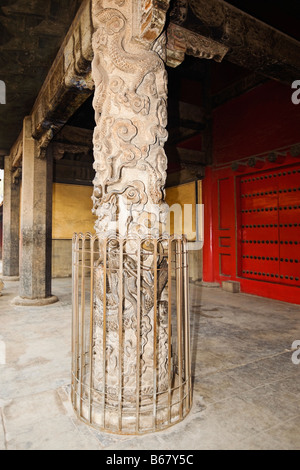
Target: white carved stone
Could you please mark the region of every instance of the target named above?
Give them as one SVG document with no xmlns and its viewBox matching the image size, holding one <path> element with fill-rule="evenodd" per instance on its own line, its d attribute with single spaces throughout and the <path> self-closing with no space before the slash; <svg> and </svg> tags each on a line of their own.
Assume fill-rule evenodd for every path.
<svg viewBox="0 0 300 470">
<path fill-rule="evenodd" d="M 164 188 L 166 180 L 167 160 L 164 149 L 168 134 L 166 130 L 167 120 L 167 76 L 164 63 L 159 54 L 164 48 L 163 41 L 154 42 L 146 48 L 144 44 L 131 40 L 133 33 L 133 11 L 140 2 L 118 1 L 100 1 L 95 0 L 93 13 L 96 30 L 93 39 L 94 58 L 92 66 L 95 89 L 94 106 L 97 126 L 94 135 L 94 151 L 96 178 L 94 182 L 94 211 L 97 216 L 96 232 L 105 234 L 114 229 L 116 220 L 120 214 L 120 207 L 126 207 L 130 215 L 124 226 L 120 224 L 118 232 L 123 235 L 130 233 L 142 235 L 145 231 L 145 220 L 151 224 L 152 233 L 157 235 L 163 231 L 168 208 L 164 201 Z"/>
<path fill-rule="evenodd" d="M 152 243 L 143 246 L 140 287 L 138 279 L 138 258 L 137 249 L 139 242 L 128 241 L 121 250 L 118 237 L 136 237 L 140 240 L 147 235 L 158 237 L 164 233 L 169 208 L 165 201 L 165 189 L 167 162 L 164 146 L 167 139 L 167 76 L 164 63 L 165 53 L 165 36 L 162 32 L 169 0 L 159 2 L 140 0 L 131 1 L 127 0 L 93 0 L 93 18 L 95 29 L 93 40 L 94 59 L 92 65 L 92 73 L 95 83 L 94 105 L 96 122 L 94 137 L 94 168 L 96 172 L 93 197 L 94 212 L 97 217 L 95 228 L 100 241 L 100 259 L 95 271 L 94 304 L 94 389 L 106 394 L 107 406 L 117 407 L 121 392 L 123 405 L 134 410 L 136 405 L 137 377 L 138 360 L 142 365 L 139 378 L 141 393 L 141 406 L 150 408 L 143 418 L 153 419 L 152 396 L 155 388 L 157 394 L 168 390 L 168 343 L 167 320 L 168 303 L 166 291 L 167 271 L 159 271 L 157 298 L 154 298 L 154 263 L 164 263 L 163 258 L 157 260 Z M 154 351 L 155 335 L 157 339 L 157 371 L 154 370 Z M 141 339 L 137 335 L 138 315 L 141 322 Z M 140 357 L 137 361 L 137 347 L 140 341 Z M 112 234 L 112 241 L 106 245 L 105 239 Z M 120 369 L 122 377 L 122 390 L 120 390 Z M 120 268 L 120 251 L 122 251 L 122 265 Z M 140 309 L 137 308 L 138 296 L 141 303 Z M 123 313 L 120 321 L 120 304 Z M 157 381 L 152 380 L 157 373 Z"/>
</svg>

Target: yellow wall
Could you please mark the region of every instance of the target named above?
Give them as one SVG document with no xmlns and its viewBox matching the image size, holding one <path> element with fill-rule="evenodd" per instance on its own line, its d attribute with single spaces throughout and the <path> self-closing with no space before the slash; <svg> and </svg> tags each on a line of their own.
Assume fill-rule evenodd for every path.
<svg viewBox="0 0 300 470">
<path fill-rule="evenodd" d="M 166 201 L 170 207 L 177 204 L 181 207 L 182 213 L 182 227 L 181 229 L 180 216 L 179 218 L 175 210 L 175 216 L 171 215 L 170 228 L 170 234 L 185 234 L 190 241 L 195 240 L 196 236 L 196 189 L 195 182 L 190 183 L 184 184 L 179 186 L 167 188 L 166 193 Z M 184 209 L 184 205 L 191 205 L 192 207 L 190 213 Z"/>
<path fill-rule="evenodd" d="M 55 183 L 53 186 L 53 239 L 72 239 L 74 233 L 84 232 L 90 232 L 94 233 L 94 224 L 96 219 L 92 212 L 92 201 L 91 199 L 93 188 L 89 186 L 85 186 Z"/>
<path fill-rule="evenodd" d="M 72 239 L 74 232 L 90 232 L 94 233 L 94 226 L 96 218 L 92 213 L 92 202 L 91 198 L 93 190 L 91 186 L 86 186 L 54 183 L 53 188 L 53 239 Z M 183 216 L 182 229 L 172 215 L 170 227 L 171 234 L 179 232 L 184 229 L 189 240 L 195 240 L 194 234 L 196 230 L 196 198 L 195 181 L 175 187 L 167 188 L 166 193 L 166 201 L 170 207 L 175 204 L 179 204 L 184 215 L 183 209 L 184 205 L 192 205 L 191 221 L 186 218 L 185 225 Z M 198 183 L 199 204 L 202 204 L 202 185 L 200 180 Z"/>
<path fill-rule="evenodd" d="M 203 196 L 202 185 L 202 181 L 200 180 L 197 182 L 198 186 L 198 204 L 203 204 Z"/>
<path fill-rule="evenodd" d="M 75 232 L 94 232 L 94 224 L 96 219 L 92 212 L 92 202 L 91 198 L 93 189 L 92 187 L 76 185 L 62 184 L 55 183 L 53 186 L 53 241 L 52 264 L 52 271 L 53 277 L 66 277 L 71 276 L 72 270 L 72 245 L 71 240 Z M 178 204 L 183 208 L 184 204 L 188 204 L 192 205 L 192 215 L 191 219 L 187 225 L 185 231 L 190 241 L 196 240 L 193 232 L 196 232 L 196 195 L 195 182 L 169 188 L 166 191 L 166 200 L 169 205 Z M 201 260 L 202 252 L 192 251 L 189 256 L 190 276 L 193 279 L 200 279 L 202 275 L 202 264 Z M 202 184 L 198 181 L 198 203 L 202 204 Z M 177 233 L 180 228 L 176 226 L 174 231 L 174 217 L 171 217 L 171 233 Z"/>
</svg>

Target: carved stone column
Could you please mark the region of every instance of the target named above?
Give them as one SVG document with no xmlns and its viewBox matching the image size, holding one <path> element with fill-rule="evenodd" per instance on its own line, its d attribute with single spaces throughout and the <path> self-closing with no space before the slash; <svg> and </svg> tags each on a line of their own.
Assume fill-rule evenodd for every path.
<svg viewBox="0 0 300 470">
<path fill-rule="evenodd" d="M 3 223 L 3 280 L 19 280 L 19 227 L 20 205 L 20 184 L 18 170 L 15 174 L 12 167 L 12 160 L 10 156 L 5 156 L 4 179 L 4 200 Z"/>
<path fill-rule="evenodd" d="M 162 33 L 169 1 L 154 2 L 121 0 L 94 0 L 93 5 L 93 15 L 96 31 L 93 38 L 94 57 L 92 71 L 95 84 L 94 105 L 97 125 L 94 134 L 94 152 L 96 177 L 94 181 L 94 212 L 97 216 L 96 229 L 100 246 L 100 257 L 95 274 L 94 313 L 94 388 L 106 395 L 106 404 L 116 408 L 121 394 L 123 404 L 134 409 L 136 405 L 137 384 L 140 380 L 141 394 L 141 406 L 149 406 L 148 415 L 152 420 L 151 396 L 155 393 L 164 393 L 168 387 L 168 342 L 166 321 L 168 308 L 167 297 L 165 290 L 168 274 L 164 259 L 157 256 L 152 242 L 142 246 L 142 255 L 137 256 L 140 240 L 149 235 L 155 240 L 164 233 L 168 207 L 164 200 L 167 164 L 164 144 L 167 139 L 167 76 L 164 63 L 165 53 L 165 37 Z M 140 360 L 143 364 L 138 381 L 136 378 Z M 137 344 L 141 346 L 141 359 L 137 360 Z M 137 333 L 137 324 L 140 320 L 141 339 Z M 155 353 L 159 359 L 155 367 L 153 359 Z M 159 269 L 159 279 L 151 274 Z M 152 351 L 157 337 L 157 352 Z M 157 372 L 157 381 L 153 384 L 153 377 Z M 120 383 L 120 369 L 123 377 Z M 127 237 L 130 241 L 122 242 Z"/>
<path fill-rule="evenodd" d="M 167 162 L 164 146 L 167 139 L 167 77 L 164 64 L 165 54 L 165 36 L 163 32 L 169 0 L 94 0 L 92 14 L 95 31 L 93 38 L 94 57 L 92 67 L 95 89 L 94 105 L 96 117 L 96 127 L 94 133 L 94 168 L 96 173 L 93 196 L 96 234 L 75 234 L 73 241 L 73 291 L 72 378 L 71 397 L 74 408 L 81 419 L 100 430 L 129 435 L 152 432 L 163 429 L 183 420 L 191 410 L 191 374 L 189 344 L 188 280 L 187 241 L 185 237 L 171 237 L 166 233 L 166 221 L 169 211 L 164 192 L 166 178 Z"/>
<path fill-rule="evenodd" d="M 151 226 L 153 235 L 162 233 L 168 208 L 164 201 L 164 188 L 166 179 L 167 159 L 163 148 L 168 136 L 166 129 L 167 121 L 167 76 L 163 60 L 165 56 L 165 38 L 161 34 L 164 25 L 165 13 L 170 0 L 158 2 L 141 0 L 130 1 L 126 0 L 103 1 L 93 0 L 93 16 L 96 29 L 93 39 L 94 58 L 92 67 L 95 84 L 95 92 L 94 105 L 97 124 L 94 135 L 94 151 L 96 178 L 94 182 L 94 211 L 98 218 L 96 225 L 97 233 L 105 234 L 116 229 L 122 235 L 133 233 L 141 235 Z M 128 209 L 129 216 L 127 220 L 121 217 L 120 207 Z"/>
</svg>

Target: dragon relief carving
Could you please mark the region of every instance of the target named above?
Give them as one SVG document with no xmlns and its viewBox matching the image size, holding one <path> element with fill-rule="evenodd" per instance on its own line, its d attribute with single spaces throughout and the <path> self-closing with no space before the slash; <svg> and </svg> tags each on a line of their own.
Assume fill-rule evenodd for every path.
<svg viewBox="0 0 300 470">
<path fill-rule="evenodd" d="M 93 196 L 94 213 L 97 217 L 95 228 L 99 237 L 100 255 L 95 271 L 94 308 L 94 373 L 95 388 L 106 395 L 108 401 L 113 405 L 118 401 L 120 372 L 122 367 L 123 398 L 128 405 L 135 401 L 137 365 L 140 361 L 140 385 L 145 404 L 153 390 L 154 358 L 153 346 L 156 322 L 157 342 L 157 390 L 164 391 L 168 386 L 168 300 L 166 291 L 168 264 L 166 255 L 155 256 L 153 243 L 143 247 L 139 258 L 137 246 L 145 236 L 158 237 L 164 233 L 169 208 L 165 202 L 165 191 L 167 159 L 163 146 L 167 139 L 167 76 L 163 60 L 166 40 L 165 35 L 157 37 L 149 44 L 132 40 L 133 34 L 132 4 L 124 0 L 114 0 L 112 8 L 94 8 L 96 30 L 93 37 L 94 57 L 92 67 L 95 88 L 94 103 L 96 126 L 94 133 L 94 168 L 96 172 Z M 156 269 L 158 274 L 157 295 L 154 299 L 154 286 Z M 138 342 L 137 325 L 140 320 L 140 351 L 137 351 Z M 132 240 L 121 247 L 120 240 L 125 238 Z M 111 241 L 106 245 L 104 240 L 111 236 Z M 120 253 L 122 249 L 122 265 L 120 267 Z M 122 328 L 120 323 L 120 308 L 122 313 Z M 122 332 L 122 345 L 120 345 L 120 328 Z M 122 348 L 122 359 L 120 365 L 120 348 Z M 138 283 L 138 272 L 142 274 Z M 107 345 L 104 349 L 104 336 Z"/>
<path fill-rule="evenodd" d="M 147 211 L 147 205 L 159 205 L 161 214 L 157 223 L 156 233 L 162 232 L 162 224 L 165 219 L 168 209 L 164 201 L 164 188 L 166 177 L 167 161 L 163 147 L 168 135 L 166 130 L 167 120 L 167 79 L 164 63 L 155 50 L 146 50 L 142 45 L 130 44 L 129 38 L 131 34 L 128 22 L 122 12 L 113 8 L 100 10 L 97 14 L 97 22 L 99 26 L 93 37 L 94 58 L 93 63 L 93 74 L 95 82 L 95 92 L 94 103 L 96 123 L 94 138 L 95 171 L 94 212 L 98 217 L 96 228 L 97 232 L 108 232 L 110 224 L 118 214 L 118 201 L 127 197 L 126 206 L 130 207 L 129 213 Z M 135 184 L 136 194 L 132 201 L 129 197 L 132 191 L 128 191 L 128 186 L 132 187 L 132 181 L 140 181 L 144 184 Z M 162 52 L 164 41 L 159 41 L 159 46 L 155 42 L 153 47 Z M 129 232 L 134 229 L 134 224 L 120 228 Z M 137 219 L 139 214 L 134 214 L 132 219 Z M 137 202 L 138 192 L 140 197 Z"/>
<path fill-rule="evenodd" d="M 121 281 L 124 295 L 121 302 L 122 306 L 122 327 L 123 345 L 122 366 L 123 370 L 122 377 L 124 389 L 124 397 L 129 401 L 135 401 L 136 385 L 136 372 L 138 363 L 140 360 L 140 383 L 142 394 L 146 395 L 153 392 L 153 346 L 154 338 L 153 319 L 154 305 L 157 301 L 157 339 L 158 351 L 157 355 L 158 383 L 158 391 L 164 391 L 168 383 L 168 369 L 167 365 L 168 341 L 167 315 L 168 307 L 165 290 L 168 274 L 165 257 L 159 258 L 158 267 L 162 274 L 159 278 L 157 300 L 154 296 L 153 257 L 153 251 L 150 246 L 142 251 L 142 261 L 141 270 L 144 274 L 140 282 L 142 290 L 138 293 L 138 281 L 136 256 L 128 255 L 126 251 L 134 251 L 134 246 L 125 250 L 122 276 L 120 280 L 119 262 L 120 250 L 119 241 L 111 240 L 108 249 L 108 255 L 107 268 L 110 274 L 106 278 L 106 292 L 104 295 L 104 271 L 100 261 L 96 274 L 95 288 L 97 293 L 95 297 L 94 358 L 95 381 L 98 389 L 103 391 L 103 382 L 106 386 L 105 391 L 112 403 L 117 400 L 119 378 L 117 373 L 119 366 L 119 319 L 120 299 L 119 294 Z M 106 369 L 104 378 L 103 361 L 103 330 L 106 326 Z M 138 315 L 140 315 L 140 350 L 137 352 L 137 331 Z M 104 317 L 103 306 L 105 302 L 106 308 L 106 325 L 104 325 Z M 137 297 L 140 296 L 141 302 L 140 313 L 138 309 Z"/>
</svg>

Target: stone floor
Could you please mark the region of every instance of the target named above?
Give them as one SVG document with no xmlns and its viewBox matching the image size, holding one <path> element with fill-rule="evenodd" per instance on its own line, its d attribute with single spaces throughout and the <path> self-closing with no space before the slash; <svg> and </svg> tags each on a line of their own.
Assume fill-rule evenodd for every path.
<svg viewBox="0 0 300 470">
<path fill-rule="evenodd" d="M 194 403 L 192 411 L 186 420 L 174 428 L 150 436 L 132 437 L 123 437 L 97 432 L 79 421 L 74 414 L 69 401 L 71 325 L 71 279 L 53 281 L 53 292 L 61 301 L 53 306 L 32 308 L 11 306 L 11 301 L 17 293 L 18 283 L 6 282 L 0 302 L 0 345 L 6 345 L 6 365 L 0 365 L 0 450 L 76 450 L 183 450 L 224 449 L 300 449 L 299 421 L 300 417 L 300 365 L 293 365 L 291 348 L 293 342 L 300 339 L 300 306 L 260 298 L 243 294 L 231 294 L 215 288 L 191 285 L 192 309 L 192 352 L 194 383 Z"/>
</svg>

